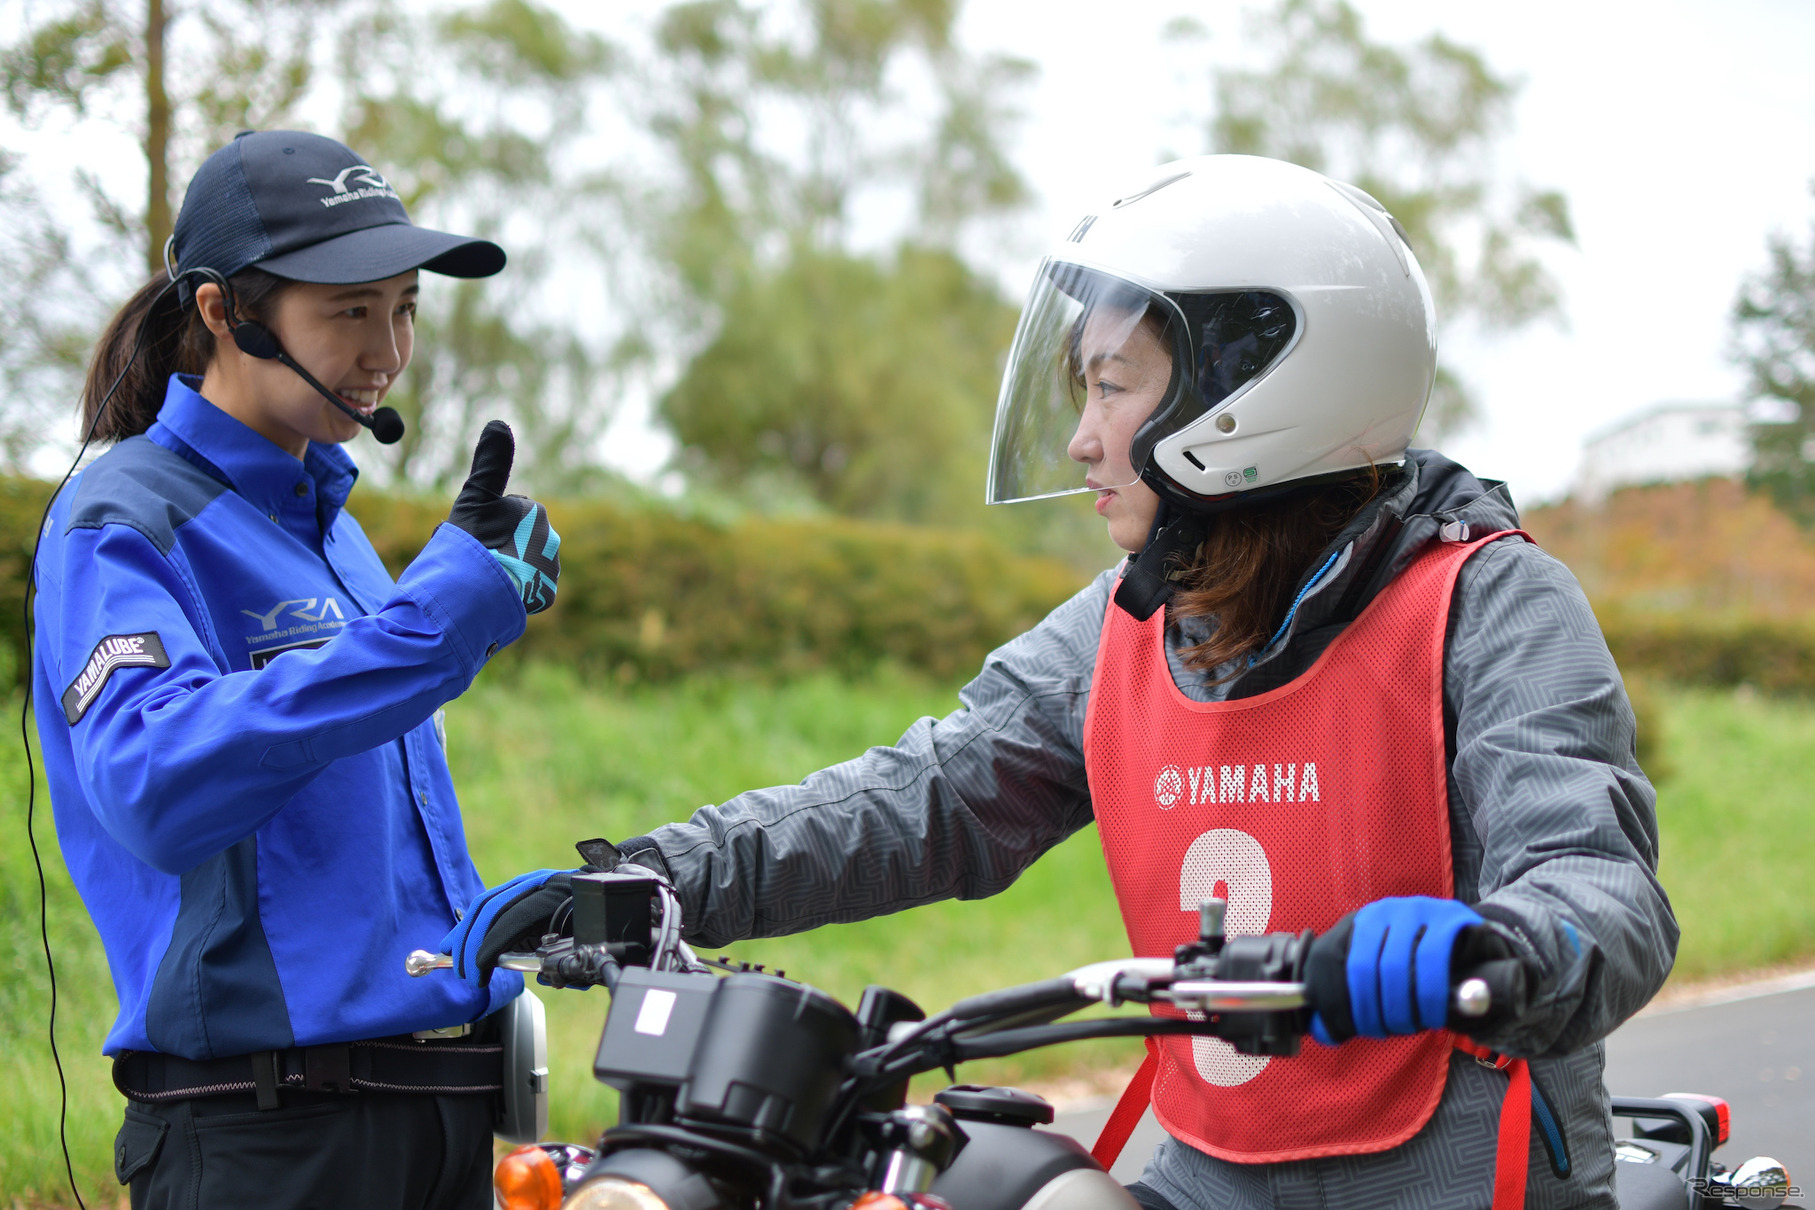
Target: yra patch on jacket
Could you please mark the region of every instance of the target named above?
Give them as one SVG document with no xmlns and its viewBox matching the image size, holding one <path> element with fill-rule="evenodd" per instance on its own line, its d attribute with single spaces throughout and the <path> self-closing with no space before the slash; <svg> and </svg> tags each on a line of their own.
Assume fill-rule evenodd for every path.
<svg viewBox="0 0 1815 1210">
<path fill-rule="evenodd" d="M 157 632 L 146 633 L 108 636 L 100 640 L 81 672 L 63 694 L 61 699 L 67 721 L 72 726 L 80 720 L 117 669 L 128 667 L 168 668 L 171 664 Z"/>
</svg>

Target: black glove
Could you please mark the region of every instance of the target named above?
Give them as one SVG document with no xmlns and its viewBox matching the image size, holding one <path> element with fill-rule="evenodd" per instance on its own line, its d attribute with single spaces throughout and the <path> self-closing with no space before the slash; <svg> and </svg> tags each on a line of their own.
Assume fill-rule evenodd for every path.
<svg viewBox="0 0 1815 1210">
<path fill-rule="evenodd" d="M 560 569 L 558 551 L 561 539 L 551 526 L 544 506 L 521 495 L 504 496 L 514 458 L 514 437 L 508 423 L 494 419 L 486 425 L 475 447 L 471 472 L 452 507 L 448 522 L 473 536 L 486 547 L 516 585 L 528 613 L 543 612 L 553 603 Z"/>
</svg>

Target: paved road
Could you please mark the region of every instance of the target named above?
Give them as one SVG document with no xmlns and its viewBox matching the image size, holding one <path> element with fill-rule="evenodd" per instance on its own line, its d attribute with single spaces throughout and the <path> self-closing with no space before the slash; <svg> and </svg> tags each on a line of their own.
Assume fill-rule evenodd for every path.
<svg viewBox="0 0 1815 1210">
<path fill-rule="evenodd" d="M 1606 1083 L 1617 1094 L 1647 1097 L 1681 1090 L 1723 1096 L 1731 1105 L 1732 1141 L 1717 1154 L 1729 1167 L 1752 1155 L 1769 1154 L 1781 1161 L 1804 1192 L 1800 1202 L 1815 1206 L 1815 995 L 1814 987 L 1644 1016 L 1630 1021 L 1609 1038 Z M 1161 1133 L 1150 1114 L 1144 1118 L 1112 1172 L 1125 1183 L 1135 1179 Z M 1108 1105 L 1061 1114 L 1055 1126 L 1091 1145 L 1108 1114 Z M 1616 1132 L 1625 1133 L 1625 1123 L 1616 1123 Z"/>
</svg>

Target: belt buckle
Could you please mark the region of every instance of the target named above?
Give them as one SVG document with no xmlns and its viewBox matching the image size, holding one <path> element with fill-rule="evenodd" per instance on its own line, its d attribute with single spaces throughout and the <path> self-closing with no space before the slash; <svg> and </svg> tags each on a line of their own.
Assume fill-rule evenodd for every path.
<svg viewBox="0 0 1815 1210">
<path fill-rule="evenodd" d="M 415 1031 L 409 1036 L 418 1041 L 432 1041 L 463 1038 L 471 1035 L 475 1029 L 471 1022 L 440 1028 Z"/>
<path fill-rule="evenodd" d="M 351 1047 L 346 1044 L 307 1047 L 303 1049 L 304 1065 L 304 1088 L 313 1091 L 343 1094 L 350 1094 L 356 1091 L 351 1082 Z"/>
</svg>

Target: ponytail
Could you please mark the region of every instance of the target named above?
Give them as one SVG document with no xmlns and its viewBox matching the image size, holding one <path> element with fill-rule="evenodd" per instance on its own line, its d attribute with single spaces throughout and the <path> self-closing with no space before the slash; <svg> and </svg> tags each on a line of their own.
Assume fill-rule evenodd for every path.
<svg viewBox="0 0 1815 1210">
<path fill-rule="evenodd" d="M 97 442 L 111 443 L 145 432 L 158 417 L 172 373 L 203 375 L 216 352 L 216 341 L 193 302 L 186 306 L 166 275 L 159 272 L 132 295 L 104 330 L 88 370 L 81 399 L 83 432 Z M 291 282 L 251 267 L 229 278 L 237 319 L 266 322 L 277 299 Z M 117 377 L 120 381 L 110 401 L 105 398 Z"/>
</svg>

